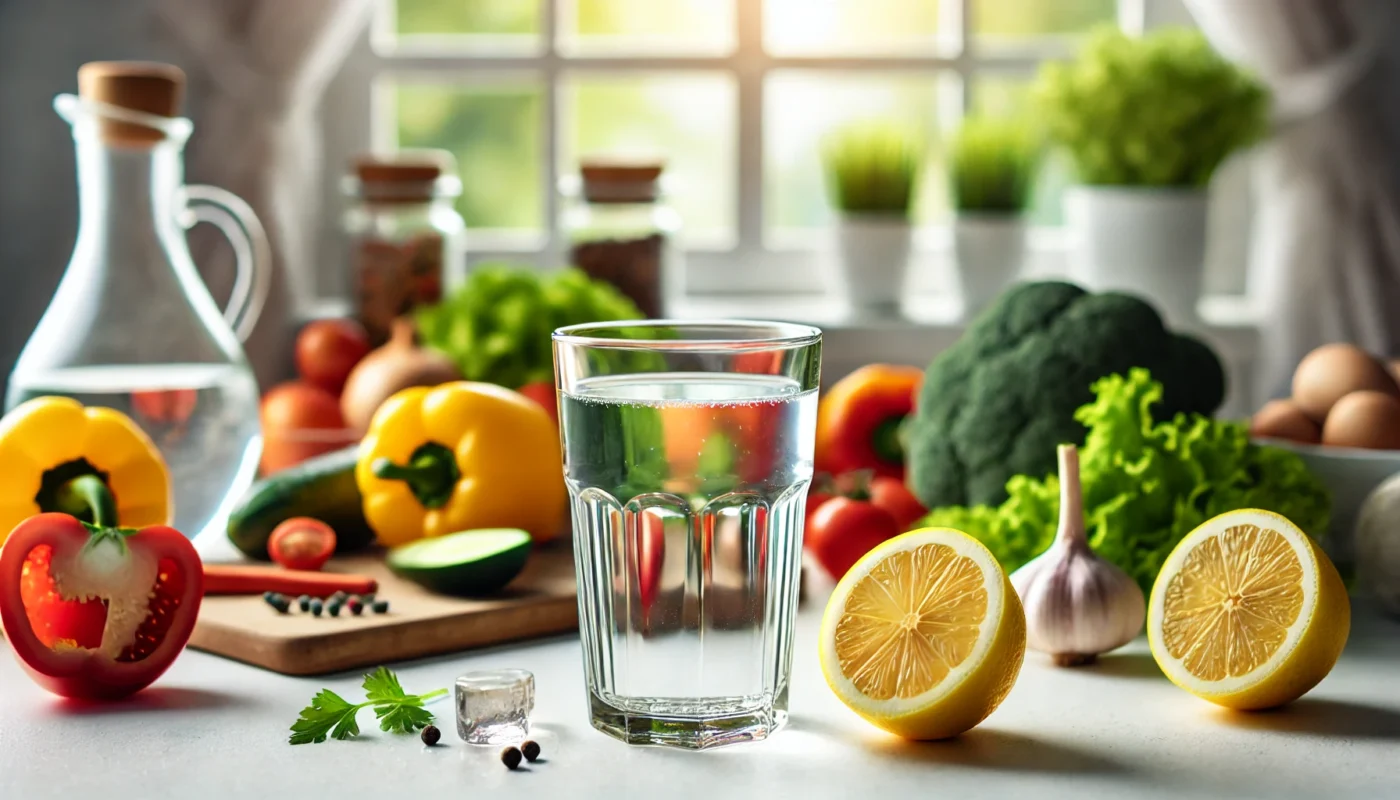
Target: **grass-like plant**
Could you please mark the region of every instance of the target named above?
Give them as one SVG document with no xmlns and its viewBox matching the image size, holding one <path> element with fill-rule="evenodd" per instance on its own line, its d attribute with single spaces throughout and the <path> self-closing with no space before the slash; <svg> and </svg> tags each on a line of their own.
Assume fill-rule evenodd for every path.
<svg viewBox="0 0 1400 800">
<path fill-rule="evenodd" d="M 909 129 L 886 121 L 861 121 L 835 130 L 823 141 L 822 156 L 828 193 L 833 206 L 843 213 L 906 216 L 910 214 L 923 161 L 924 147 L 919 137 Z"/>
<path fill-rule="evenodd" d="M 1069 151 L 1081 184 L 1172 187 L 1205 187 L 1218 167 L 1232 152 L 1256 142 L 1267 130 L 1268 92 L 1256 79 L 1218 54 L 1197 30 L 1167 28 L 1136 39 L 1110 26 L 1096 30 L 1073 61 L 1043 65 L 1034 87 L 1034 97 L 1050 137 Z"/>
<path fill-rule="evenodd" d="M 1039 134 L 1022 120 L 993 118 L 971 117 L 964 120 L 947 145 L 948 172 L 952 205 L 958 212 L 1013 214 L 1023 213 L 1030 201 L 1041 150 Z"/>
</svg>

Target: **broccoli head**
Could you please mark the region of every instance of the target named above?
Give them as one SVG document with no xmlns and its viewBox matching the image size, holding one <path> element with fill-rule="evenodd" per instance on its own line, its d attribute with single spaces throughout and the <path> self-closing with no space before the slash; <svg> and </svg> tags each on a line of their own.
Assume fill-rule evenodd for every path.
<svg viewBox="0 0 1400 800">
<path fill-rule="evenodd" d="M 975 320 L 954 345 L 934 359 L 928 369 L 906 441 L 910 488 L 928 508 L 1000 503 L 1007 497 L 1006 482 L 1016 474 L 1039 478 L 1055 471 L 1057 444 L 1083 444 L 1086 430 L 1073 416 L 1076 409 L 1094 400 L 1091 385 L 1099 378 L 1138 367 L 1146 368 L 1164 385 L 1164 397 L 1153 413 L 1160 421 L 1185 411 L 1211 416 L 1225 398 L 1225 374 L 1212 348 L 1194 338 L 1167 330 L 1155 309 L 1139 298 L 1119 293 L 1090 293 L 1068 282 L 1024 282 L 1011 288 Z"/>
</svg>

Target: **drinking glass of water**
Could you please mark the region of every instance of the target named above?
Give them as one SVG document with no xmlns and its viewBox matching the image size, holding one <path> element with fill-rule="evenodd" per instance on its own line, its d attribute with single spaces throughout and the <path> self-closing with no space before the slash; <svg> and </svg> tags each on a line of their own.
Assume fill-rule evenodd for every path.
<svg viewBox="0 0 1400 800">
<path fill-rule="evenodd" d="M 805 500 L 811 478 L 821 354 L 821 331 L 802 325 L 742 321 L 686 322 L 660 321 L 585 324 L 560 329 L 553 334 L 566 478 L 571 495 L 581 634 L 591 721 L 601 731 L 628 742 L 697 749 L 765 738 L 786 722 Z"/>
</svg>

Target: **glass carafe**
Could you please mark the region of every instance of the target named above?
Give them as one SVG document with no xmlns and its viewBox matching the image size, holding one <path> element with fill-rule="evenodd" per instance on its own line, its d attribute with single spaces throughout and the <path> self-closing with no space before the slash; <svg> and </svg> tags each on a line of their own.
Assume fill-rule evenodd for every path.
<svg viewBox="0 0 1400 800">
<path fill-rule="evenodd" d="M 183 185 L 182 151 L 193 125 L 185 118 L 157 115 L 93 98 L 84 93 L 56 97 L 54 108 L 71 125 L 76 147 L 80 220 L 74 251 L 55 295 L 23 351 L 9 380 L 5 410 L 38 395 L 64 395 L 88 405 L 111 407 L 128 415 L 150 435 L 169 465 L 175 506 L 173 524 L 188 536 L 221 539 L 228 512 L 254 479 L 261 450 L 258 386 L 240 345 L 255 322 L 267 292 L 268 245 L 258 221 L 244 202 L 221 189 Z M 213 223 L 231 239 L 239 269 L 227 310 L 219 309 L 193 264 L 184 231 L 200 221 Z"/>
</svg>

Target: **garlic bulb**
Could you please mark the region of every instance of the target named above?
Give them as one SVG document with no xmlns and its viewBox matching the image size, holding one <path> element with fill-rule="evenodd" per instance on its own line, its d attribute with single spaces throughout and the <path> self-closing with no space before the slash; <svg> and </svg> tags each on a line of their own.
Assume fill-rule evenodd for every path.
<svg viewBox="0 0 1400 800">
<path fill-rule="evenodd" d="M 1092 662 L 1098 654 L 1114 649 L 1136 638 L 1145 622 L 1145 598 L 1138 584 L 1119 567 L 1096 556 L 1088 544 L 1084 524 L 1077 448 L 1072 445 L 1059 446 L 1060 507 L 1059 526 L 1055 540 L 1045 552 L 1020 568 L 1009 577 L 1024 605 L 1027 623 L 1027 645 L 1032 649 L 1050 654 L 1058 666 L 1070 666 Z"/>
</svg>

